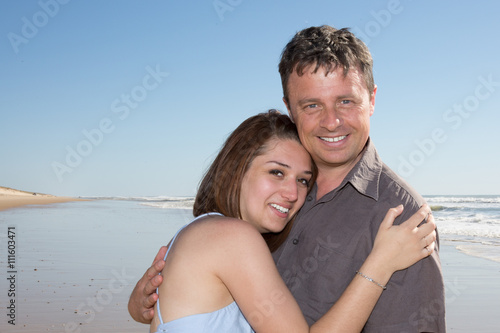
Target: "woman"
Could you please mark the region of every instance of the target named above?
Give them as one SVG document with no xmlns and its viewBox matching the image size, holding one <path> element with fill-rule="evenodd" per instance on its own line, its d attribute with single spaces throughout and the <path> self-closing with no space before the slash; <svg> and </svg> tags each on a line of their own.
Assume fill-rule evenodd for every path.
<svg viewBox="0 0 500 333">
<path fill-rule="evenodd" d="M 391 209 L 382 223 L 372 251 L 342 296 L 327 314 L 309 328 L 297 304 L 278 273 L 270 253 L 286 238 L 293 217 L 302 205 L 315 179 L 317 170 L 308 153 L 301 145 L 294 125 L 289 118 L 274 111 L 248 118 L 229 137 L 202 181 L 194 205 L 195 220 L 178 232 L 170 244 L 163 273 L 163 282 L 158 290 L 159 300 L 151 326 L 150 332 L 275 332 L 337 331 L 360 332 L 393 272 L 407 267 L 432 253 L 435 236 L 432 216 L 420 228 L 416 227 L 430 211 L 426 206 L 400 226 L 391 226 L 394 220 L 402 211 L 402 207 Z"/>
</svg>

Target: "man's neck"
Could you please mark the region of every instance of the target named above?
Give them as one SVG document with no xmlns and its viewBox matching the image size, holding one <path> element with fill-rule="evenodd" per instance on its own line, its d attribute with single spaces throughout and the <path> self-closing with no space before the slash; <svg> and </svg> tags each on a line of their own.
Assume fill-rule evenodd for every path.
<svg viewBox="0 0 500 333">
<path fill-rule="evenodd" d="M 316 200 L 318 200 L 322 197 L 336 188 L 342 183 L 345 178 L 349 173 L 361 159 L 366 149 L 366 144 L 365 147 L 359 154 L 356 159 L 349 163 L 337 166 L 329 165 L 318 165 L 318 177 L 316 181 L 317 187 L 317 191 Z"/>
<path fill-rule="evenodd" d="M 317 190 L 316 199 L 319 200 L 319 199 L 339 186 L 350 171 L 352 167 L 347 168 L 339 167 L 324 167 L 319 169 L 318 177 L 316 181 L 317 185 Z"/>
</svg>

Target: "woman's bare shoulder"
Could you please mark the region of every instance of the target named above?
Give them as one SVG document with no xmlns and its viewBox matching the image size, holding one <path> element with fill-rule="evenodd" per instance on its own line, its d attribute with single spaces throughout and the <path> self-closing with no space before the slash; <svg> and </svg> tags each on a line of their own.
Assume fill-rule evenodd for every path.
<svg viewBox="0 0 500 333">
<path fill-rule="evenodd" d="M 218 215 L 209 215 L 193 222 L 186 227 L 178 236 L 178 241 L 193 244 L 200 244 L 207 249 L 213 246 L 219 249 L 224 249 L 225 247 L 244 246 L 248 246 L 248 244 L 257 243 L 254 245 L 261 245 L 265 243 L 261 235 L 257 229 L 249 223 L 237 218 L 226 217 Z"/>
</svg>

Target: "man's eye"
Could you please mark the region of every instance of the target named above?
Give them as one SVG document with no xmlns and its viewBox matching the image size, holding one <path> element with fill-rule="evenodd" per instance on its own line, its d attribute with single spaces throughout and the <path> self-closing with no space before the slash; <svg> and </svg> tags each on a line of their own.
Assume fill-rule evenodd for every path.
<svg viewBox="0 0 500 333">
<path fill-rule="evenodd" d="M 317 108 L 319 106 L 316 104 L 309 104 L 311 105 L 307 105 L 306 108 L 313 109 L 313 108 Z"/>
</svg>

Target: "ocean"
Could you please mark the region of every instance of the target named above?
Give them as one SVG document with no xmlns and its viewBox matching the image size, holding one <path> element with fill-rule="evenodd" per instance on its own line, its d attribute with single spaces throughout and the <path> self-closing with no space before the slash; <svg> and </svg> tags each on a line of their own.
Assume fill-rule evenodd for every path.
<svg viewBox="0 0 500 333">
<path fill-rule="evenodd" d="M 456 248 L 462 252 L 467 254 L 500 262 L 500 196 L 496 195 L 477 195 L 475 196 L 425 196 L 425 198 L 433 210 L 441 241 L 452 243 L 457 243 Z"/>
<path fill-rule="evenodd" d="M 436 221 L 441 242 L 454 245 L 457 249 L 466 254 L 484 258 L 495 261 L 500 262 L 500 195 L 452 196 L 446 195 L 436 196 L 423 196 L 432 209 Z M 160 196 L 158 197 L 119 197 L 107 198 L 95 197 L 91 199 L 102 199 L 118 201 L 126 201 L 154 209 L 185 211 L 179 216 L 185 222 L 191 218 L 190 212 L 195 199 L 191 197 L 176 197 Z"/>
</svg>

